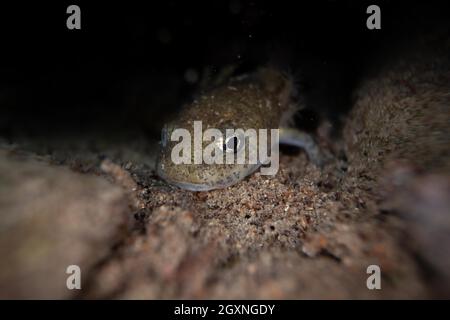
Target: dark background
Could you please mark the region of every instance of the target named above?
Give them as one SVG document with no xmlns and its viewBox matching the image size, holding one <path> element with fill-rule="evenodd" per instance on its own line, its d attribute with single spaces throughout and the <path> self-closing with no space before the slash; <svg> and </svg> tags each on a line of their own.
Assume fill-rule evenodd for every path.
<svg viewBox="0 0 450 320">
<path fill-rule="evenodd" d="M 205 68 L 211 70 L 213 76 L 229 64 L 238 65 L 237 73 L 248 72 L 265 63 L 275 64 L 293 74 L 309 109 L 298 116 L 300 125 L 313 129 L 320 117 L 326 116 L 336 121 L 351 107 L 351 92 L 366 71 L 384 59 L 386 51 L 408 42 L 418 33 L 428 29 L 448 30 L 448 13 L 443 2 L 369 1 L 185 1 L 147 1 L 146 6 L 140 2 L 78 1 L 30 2 L 0 5 L 0 34 L 1 44 L 0 75 L 0 135 L 12 140 L 16 133 L 57 135 L 95 130 L 117 132 L 139 128 L 151 135 L 156 134 L 165 117 L 190 99 L 198 88 L 198 82 L 185 81 L 186 70 L 193 70 L 201 81 Z M 366 7 L 374 3 L 381 7 L 382 30 L 368 30 L 366 26 Z M 81 30 L 67 30 L 66 25 L 66 9 L 72 3 L 81 7 Z"/>
</svg>

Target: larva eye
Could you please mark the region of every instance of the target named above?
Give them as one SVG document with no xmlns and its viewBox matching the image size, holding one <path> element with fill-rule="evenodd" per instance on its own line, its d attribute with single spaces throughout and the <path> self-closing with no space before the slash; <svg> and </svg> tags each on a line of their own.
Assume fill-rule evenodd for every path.
<svg viewBox="0 0 450 320">
<path fill-rule="evenodd" d="M 223 145 L 223 150 L 224 152 L 228 152 L 236 154 L 242 147 L 242 144 L 238 136 L 236 135 L 226 138 L 225 142 Z"/>
</svg>

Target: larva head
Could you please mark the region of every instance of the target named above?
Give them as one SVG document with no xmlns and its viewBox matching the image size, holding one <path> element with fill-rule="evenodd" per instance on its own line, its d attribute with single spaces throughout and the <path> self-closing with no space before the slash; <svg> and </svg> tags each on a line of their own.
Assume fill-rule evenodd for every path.
<svg viewBox="0 0 450 320">
<path fill-rule="evenodd" d="M 263 69 L 255 75 L 244 77 L 230 81 L 228 85 L 217 88 L 201 96 L 181 111 L 176 120 L 165 126 L 162 132 L 161 146 L 157 168 L 158 175 L 170 183 L 189 190 L 200 191 L 222 188 L 233 184 L 241 180 L 256 170 L 260 165 L 257 155 L 259 129 L 267 129 L 278 128 L 281 115 L 285 108 L 286 100 L 287 81 L 280 74 L 270 70 Z M 215 158 L 222 156 L 222 163 L 208 161 L 208 154 Z M 227 157 L 235 160 L 230 162 L 225 161 Z"/>
</svg>

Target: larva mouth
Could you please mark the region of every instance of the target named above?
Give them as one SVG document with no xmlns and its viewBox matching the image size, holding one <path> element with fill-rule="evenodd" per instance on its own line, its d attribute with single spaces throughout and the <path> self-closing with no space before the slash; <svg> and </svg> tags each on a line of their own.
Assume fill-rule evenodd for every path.
<svg viewBox="0 0 450 320">
<path fill-rule="evenodd" d="M 232 179 L 232 175 L 229 176 L 230 179 L 225 179 L 218 181 L 213 181 L 209 183 L 196 183 L 178 180 L 171 178 L 166 175 L 164 169 L 159 163 L 157 166 L 156 172 L 158 176 L 169 184 L 179 187 L 179 188 L 191 191 L 208 191 L 218 189 L 222 189 L 233 185 L 238 183 L 242 180 L 249 176 L 257 170 L 260 166 L 259 164 L 253 166 L 244 174 L 242 174 L 240 178 L 236 179 Z"/>
<path fill-rule="evenodd" d="M 188 182 L 175 180 L 170 178 L 165 174 L 164 170 L 160 164 L 158 163 L 156 172 L 158 176 L 169 184 L 174 185 L 182 189 L 188 190 L 191 191 L 208 191 L 213 189 L 217 189 L 215 187 L 207 184 L 199 184 Z"/>
</svg>

